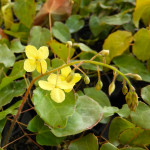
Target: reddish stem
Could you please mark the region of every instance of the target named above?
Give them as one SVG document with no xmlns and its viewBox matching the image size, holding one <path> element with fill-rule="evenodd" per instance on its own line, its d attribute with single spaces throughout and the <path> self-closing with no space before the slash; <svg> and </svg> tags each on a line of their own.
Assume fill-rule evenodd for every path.
<svg viewBox="0 0 150 150">
<path fill-rule="evenodd" d="M 24 103 L 25 103 L 29 93 L 35 81 L 39 79 L 39 78 L 43 76 L 43 74 L 37 77 L 33 80 L 31 82 L 26 92 L 22 102 L 15 117 L 10 127 L 5 139 L 4 144 L 6 145 L 8 142 L 10 135 L 17 120 L 24 105 Z"/>
</svg>

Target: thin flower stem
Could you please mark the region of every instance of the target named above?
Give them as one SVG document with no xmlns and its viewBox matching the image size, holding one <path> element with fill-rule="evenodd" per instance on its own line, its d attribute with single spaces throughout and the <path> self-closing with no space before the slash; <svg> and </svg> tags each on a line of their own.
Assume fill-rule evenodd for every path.
<svg viewBox="0 0 150 150">
<path fill-rule="evenodd" d="M 50 36 L 50 40 L 53 40 L 52 33 L 52 20 L 51 13 L 49 13 L 49 24 Z"/>
<path fill-rule="evenodd" d="M 79 61 L 74 61 L 59 67 L 45 73 L 40 75 L 31 81 L 31 82 L 26 92 L 22 102 L 14 119 L 10 127 L 6 137 L 5 140 L 5 142 L 3 143 L 7 144 L 10 136 L 12 132 L 14 126 L 19 116 L 24 105 L 24 103 L 25 103 L 31 89 L 35 82 L 35 81 L 44 76 L 54 72 L 68 66 L 74 65 L 75 64 L 88 63 L 101 66 L 108 68 L 116 72 L 124 78 L 128 84 L 130 88 L 131 89 L 132 89 L 132 85 L 127 77 L 121 72 L 116 68 L 110 65 L 95 61 L 87 60 L 77 60 Z"/>
<path fill-rule="evenodd" d="M 31 138 L 24 130 L 20 125 L 21 124 L 18 124 L 24 135 L 26 135 L 27 138 L 31 141 L 38 147 L 41 149 L 39 150 L 44 150 L 43 147 L 42 147 Z"/>
<path fill-rule="evenodd" d="M 99 65 L 97 65 L 97 69 L 98 77 L 99 82 L 101 79 L 100 80 L 101 77 L 100 76 Z"/>
<path fill-rule="evenodd" d="M 9 143 L 2 147 L 2 149 L 3 149 L 17 141 L 24 137 L 28 135 L 34 135 L 36 134 L 29 134 L 25 135 L 24 135 L 20 137 Z"/>
<path fill-rule="evenodd" d="M 21 122 L 17 121 L 15 122 L 17 123 L 26 127 L 27 127 L 27 125 Z M 11 120 L 14 120 L 7 117 L 7 120 L 13 121 Z"/>
<path fill-rule="evenodd" d="M 84 76 L 86 76 L 85 72 L 75 65 L 74 66 L 73 64 L 74 68 L 78 69 L 81 73 L 83 73 Z"/>
<path fill-rule="evenodd" d="M 68 54 L 67 63 L 69 63 L 70 59 L 70 51 L 71 47 L 69 43 L 68 45 Z"/>
</svg>

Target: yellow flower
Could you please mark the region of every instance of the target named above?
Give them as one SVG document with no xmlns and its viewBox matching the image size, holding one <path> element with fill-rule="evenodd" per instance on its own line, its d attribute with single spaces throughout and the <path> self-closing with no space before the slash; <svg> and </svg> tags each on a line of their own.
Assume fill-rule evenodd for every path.
<svg viewBox="0 0 150 150">
<path fill-rule="evenodd" d="M 65 90 L 65 92 L 70 92 L 73 88 L 74 85 L 81 79 L 81 75 L 78 73 L 74 73 L 74 74 L 71 81 L 69 83 L 67 79 L 68 77 L 72 72 L 71 68 L 68 66 L 66 67 L 62 69 L 61 68 L 61 73 L 60 77 L 62 81 L 64 81 L 63 85 L 64 83 L 67 87 L 68 84 L 68 88 L 63 90 Z"/>
<path fill-rule="evenodd" d="M 47 90 L 51 91 L 50 94 L 50 95 L 52 99 L 53 100 L 58 103 L 60 103 L 64 101 L 65 99 L 65 95 L 64 90 L 65 92 L 69 92 L 73 89 L 73 85 L 74 86 L 76 82 L 78 82 L 81 78 L 80 74 L 76 73 L 75 74 L 72 80 L 69 82 L 66 81 L 67 76 L 70 74 L 71 70 L 71 68 L 70 67 L 66 67 L 62 69 L 61 70 L 61 75 L 51 74 L 50 75 L 47 80 L 49 81 L 43 81 L 41 80 L 38 82 L 40 87 L 45 90 Z"/>
<path fill-rule="evenodd" d="M 60 103 L 64 101 L 65 99 L 65 94 L 63 90 L 61 89 L 67 89 L 68 87 L 68 85 L 62 84 L 65 82 L 61 81 L 60 76 L 52 73 L 48 78 L 48 81 L 43 81 L 41 80 L 38 82 L 40 87 L 45 90 L 47 90 L 51 91 L 50 95 L 52 99 L 53 100 L 58 103 Z"/>
<path fill-rule="evenodd" d="M 26 45 L 25 52 L 26 54 L 28 59 L 25 60 L 24 64 L 24 68 L 27 72 L 31 72 L 35 70 L 35 69 L 40 73 L 45 73 L 47 69 L 47 64 L 45 60 L 47 57 L 48 59 L 49 52 L 48 48 L 45 46 L 40 47 L 38 50 L 33 46 L 29 45 L 27 47 Z"/>
</svg>

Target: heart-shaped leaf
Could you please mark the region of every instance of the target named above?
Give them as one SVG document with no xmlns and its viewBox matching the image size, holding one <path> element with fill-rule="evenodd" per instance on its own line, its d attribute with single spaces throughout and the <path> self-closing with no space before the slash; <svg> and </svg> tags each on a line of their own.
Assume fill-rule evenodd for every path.
<svg viewBox="0 0 150 150">
<path fill-rule="evenodd" d="M 119 30 L 115 32 L 110 34 L 105 41 L 103 45 L 103 49 L 109 50 L 109 52 L 110 52 L 108 57 L 107 58 L 109 63 L 114 57 L 115 57 L 120 55 L 127 50 L 130 45 L 130 44 L 132 41 L 133 40 L 132 33 L 127 31 L 119 31 Z"/>
<path fill-rule="evenodd" d="M 150 116 L 149 118 L 150 114 L 150 107 L 144 103 L 143 102 L 139 102 L 139 104 L 136 110 L 136 112 L 131 112 L 131 118 L 132 120 L 136 125 L 145 129 L 150 129 Z"/>
<path fill-rule="evenodd" d="M 52 133 L 48 127 L 44 125 L 44 121 L 38 116 L 35 116 L 29 123 L 27 128 L 29 128 L 27 129 L 33 132 L 37 132 L 36 139 L 37 143 L 41 144 L 39 145 L 55 146 L 56 146 L 61 143 L 64 139 L 64 136 L 63 138 L 61 137 L 62 138 L 57 137 L 54 135 Z"/>
<path fill-rule="evenodd" d="M 33 98 L 33 102 L 35 107 L 35 109 L 38 114 L 46 123 L 47 124 L 52 127 L 57 128 L 63 128 L 65 127 L 69 116 L 71 116 L 73 114 L 75 105 L 75 97 L 73 93 L 74 92 L 66 93 L 65 94 L 65 100 L 61 103 L 57 103 L 52 100 L 50 96 L 50 92 L 48 91 L 43 90 L 40 88 L 36 88 L 38 89 L 34 90 Z"/>
<path fill-rule="evenodd" d="M 62 129 L 58 128 L 52 128 L 52 133 L 57 136 L 60 137 L 71 135 L 77 134 L 85 130 L 90 129 L 98 123 L 102 118 L 102 110 L 98 103 L 91 98 L 90 98 L 87 96 L 80 96 L 76 102 L 76 106 L 74 114 L 70 117 L 69 118 L 66 127 Z"/>
<path fill-rule="evenodd" d="M 116 146 L 120 145 L 119 144 L 119 137 L 120 133 L 129 128 L 131 128 L 135 127 L 135 125 L 128 121 L 122 118 L 118 117 L 117 117 L 113 119 L 110 126 L 109 131 L 109 141 Z"/>
<path fill-rule="evenodd" d="M 98 150 L 98 141 L 97 137 L 93 134 L 91 134 L 91 133 L 87 135 L 76 140 L 72 142 L 71 143 L 69 146 L 69 150 L 89 150 L 87 149 L 92 150 Z"/>
</svg>

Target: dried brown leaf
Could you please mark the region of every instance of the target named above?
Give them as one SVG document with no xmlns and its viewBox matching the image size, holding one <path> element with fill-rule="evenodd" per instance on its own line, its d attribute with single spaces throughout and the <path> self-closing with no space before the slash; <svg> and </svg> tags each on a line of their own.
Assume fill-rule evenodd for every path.
<svg viewBox="0 0 150 150">
<path fill-rule="evenodd" d="M 71 14 L 72 8 L 72 1 L 70 0 L 47 0 L 44 4 L 41 9 L 36 16 L 34 20 L 34 24 L 37 25 L 44 21 L 45 16 L 49 14 L 49 13 L 54 14 L 61 14 L 59 15 L 67 14 L 69 16 Z"/>
</svg>

